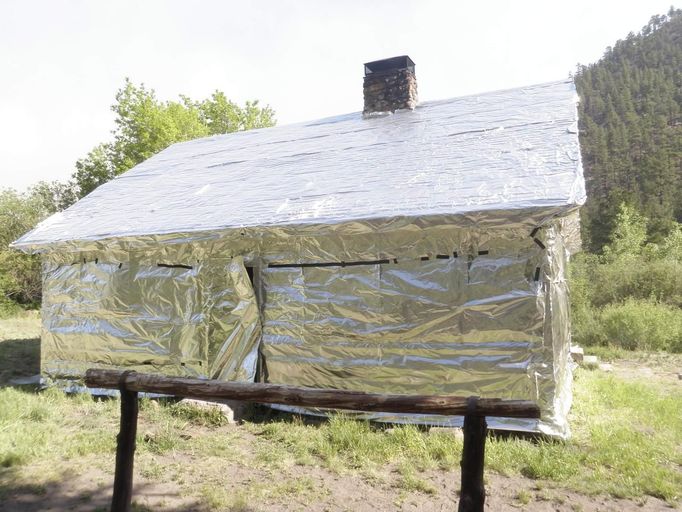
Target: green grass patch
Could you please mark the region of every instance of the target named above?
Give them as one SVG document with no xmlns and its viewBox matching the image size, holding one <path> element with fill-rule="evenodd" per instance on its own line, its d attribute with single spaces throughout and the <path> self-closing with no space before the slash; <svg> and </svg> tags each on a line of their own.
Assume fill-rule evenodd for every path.
<svg viewBox="0 0 682 512">
<path fill-rule="evenodd" d="M 521 437 L 489 437 L 486 449 L 486 468 L 506 475 L 521 475 L 533 479 L 553 482 L 577 491 L 592 494 L 610 494 L 617 497 L 632 498 L 651 495 L 673 503 L 680 499 L 682 454 L 682 391 L 670 391 L 658 387 L 655 382 L 636 381 L 630 382 L 609 374 L 579 370 L 576 378 L 574 407 L 571 422 L 574 432 L 573 438 L 567 442 L 528 439 Z M 332 416 L 328 423 L 308 425 L 297 418 L 261 424 L 250 424 L 248 428 L 277 447 L 272 453 L 274 462 L 290 458 L 299 461 L 323 462 L 336 471 L 361 470 L 388 464 L 397 464 L 402 477 L 401 487 L 428 493 L 428 484 L 420 484 L 414 472 L 429 468 L 452 469 L 458 464 L 461 456 L 461 441 L 448 433 L 429 434 L 412 425 L 397 426 L 387 431 L 343 415 Z"/>
<path fill-rule="evenodd" d="M 659 497 L 673 503 L 679 500 L 682 478 L 679 468 L 682 464 L 682 391 L 660 389 L 655 382 L 622 380 L 615 375 L 578 370 L 575 384 L 575 400 L 571 421 L 574 437 L 566 442 L 507 437 L 490 437 L 487 444 L 486 470 L 551 482 L 584 493 L 610 494 L 617 497 L 635 498 L 647 495 Z M 256 443 L 246 453 L 238 429 L 213 426 L 213 420 L 184 410 L 179 413 L 175 403 L 143 404 L 138 442 L 139 457 L 152 457 L 140 468 L 150 479 L 165 473 L 154 457 L 172 454 L 190 454 L 277 470 L 297 465 L 323 465 L 336 472 L 356 472 L 384 482 L 386 467 L 397 467 L 397 487 L 404 491 L 431 494 L 436 492 L 432 485 L 418 474 L 425 470 L 449 470 L 457 467 L 461 456 L 462 440 L 446 432 L 429 433 L 413 425 L 401 425 L 386 429 L 343 415 L 332 416 L 328 422 L 310 424 L 297 417 L 286 417 L 263 423 L 247 423 L 242 431 L 255 434 Z M 37 393 L 5 388 L 0 390 L 0 469 L 25 468 L 38 461 L 64 461 L 90 455 L 103 455 L 113 460 L 118 414 L 118 400 L 95 400 L 87 395 L 68 396 L 55 389 Z M 305 494 L 305 481 L 286 481 L 276 488 L 251 489 L 251 495 L 259 494 L 271 500 L 288 493 Z M 185 436 L 184 432 L 193 420 L 206 431 L 204 435 Z"/>
<path fill-rule="evenodd" d="M 398 471 L 401 476 L 398 485 L 399 488 L 407 492 L 417 492 L 425 494 L 436 494 L 437 492 L 436 488 L 426 480 L 417 476 L 417 472 L 413 466 L 407 462 L 403 462 L 399 467 Z"/>
<path fill-rule="evenodd" d="M 586 354 L 595 355 L 602 361 L 616 361 L 626 359 L 630 359 L 637 356 L 632 351 L 626 350 L 621 347 L 610 345 L 604 346 L 590 346 L 585 350 Z"/>
<path fill-rule="evenodd" d="M 529 504 L 532 499 L 532 495 L 528 490 L 522 489 L 517 492 L 516 498 L 520 504 L 525 505 Z"/>
<path fill-rule="evenodd" d="M 18 316 L 4 320 L 0 314 L 0 385 L 6 384 L 19 377 L 25 378 L 37 375 L 40 371 L 40 324 L 38 312 L 26 312 Z"/>
<path fill-rule="evenodd" d="M 283 478 L 278 481 L 247 483 L 238 491 L 229 490 L 219 485 L 205 485 L 200 488 L 200 499 L 203 505 L 210 510 L 221 511 L 240 512 L 253 511 L 253 504 L 273 503 L 279 501 L 288 501 L 294 498 L 304 502 L 313 500 L 326 492 L 324 488 L 320 488 L 311 478 L 305 476 L 296 478 Z"/>
<path fill-rule="evenodd" d="M 581 472 L 573 479 L 576 485 L 582 489 L 593 492 L 607 493 L 617 497 L 633 498 L 645 495 L 652 495 L 673 502 L 679 500 L 682 487 L 682 473 L 678 470 L 682 463 L 682 390 L 665 390 L 650 382 L 642 381 L 626 381 L 611 375 L 595 372 L 579 374 L 574 411 L 574 437 L 570 445 L 580 447 Z"/>
<path fill-rule="evenodd" d="M 228 421 L 224 414 L 216 407 L 198 407 L 190 404 L 182 403 L 174 403 L 168 408 L 168 412 L 172 416 L 181 420 L 186 421 L 194 425 L 209 427 L 219 427 L 227 424 Z"/>
<path fill-rule="evenodd" d="M 0 391 L 0 461 L 4 467 L 25 465 L 35 460 L 54 459 L 65 459 L 95 453 L 110 453 L 115 445 L 111 435 L 115 421 L 115 401 L 99 402 L 86 395 L 71 397 L 54 388 L 39 393 L 3 387 Z"/>
<path fill-rule="evenodd" d="M 328 422 L 320 424 L 307 424 L 299 418 L 282 419 L 262 424 L 247 424 L 248 429 L 279 447 L 286 449 L 285 453 L 273 452 L 273 458 L 281 460 L 289 454 L 299 463 L 312 463 L 323 462 L 331 469 L 365 469 L 378 465 L 409 460 L 420 469 L 439 467 L 443 469 L 449 469 L 458 465 L 461 452 L 461 441 L 448 434 L 429 435 L 413 425 L 399 425 L 387 431 L 364 421 L 357 421 L 346 415 L 340 414 L 331 417 Z"/>
</svg>

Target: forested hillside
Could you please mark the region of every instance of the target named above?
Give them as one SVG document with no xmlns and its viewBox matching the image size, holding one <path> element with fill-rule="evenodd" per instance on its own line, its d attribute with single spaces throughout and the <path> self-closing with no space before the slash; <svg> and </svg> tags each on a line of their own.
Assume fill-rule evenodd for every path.
<svg viewBox="0 0 682 512">
<path fill-rule="evenodd" d="M 593 251 L 601 251 L 614 229 L 614 223 L 621 204 L 626 203 L 638 210 L 648 219 L 648 236 L 650 242 L 660 242 L 682 218 L 682 10 L 671 8 L 667 15 L 654 16 L 639 34 L 631 33 L 606 51 L 602 59 L 591 65 L 579 66 L 575 80 L 581 99 L 581 141 L 588 193 L 588 202 L 582 213 L 584 246 Z"/>
<path fill-rule="evenodd" d="M 581 143 L 588 195 L 587 204 L 581 211 L 584 247 L 589 251 L 579 255 L 570 265 L 573 340 L 585 345 L 613 346 L 630 349 L 682 351 L 682 200 L 682 10 L 671 9 L 667 15 L 654 16 L 638 35 L 631 33 L 606 51 L 602 59 L 588 66 L 579 66 L 575 79 L 580 97 Z"/>
</svg>

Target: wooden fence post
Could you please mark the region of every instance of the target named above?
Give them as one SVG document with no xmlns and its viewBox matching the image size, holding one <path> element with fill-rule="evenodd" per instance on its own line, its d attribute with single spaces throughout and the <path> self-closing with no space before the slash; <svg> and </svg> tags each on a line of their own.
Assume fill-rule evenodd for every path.
<svg viewBox="0 0 682 512">
<path fill-rule="evenodd" d="M 458 512 L 483 512 L 485 499 L 484 474 L 484 466 L 485 444 L 487 432 L 487 424 L 484 416 L 478 416 L 473 414 L 476 408 L 478 397 L 469 397 L 468 402 L 468 414 L 465 415 L 463 429 L 463 448 L 461 464 L 461 488 Z"/>
<path fill-rule="evenodd" d="M 136 444 L 136 438 L 138 411 L 138 392 L 126 389 L 126 377 L 132 372 L 125 372 L 120 376 L 119 384 L 121 407 L 120 429 L 117 440 L 114 486 L 111 507 L 111 512 L 130 512 L 132 500 L 134 455 Z"/>
</svg>

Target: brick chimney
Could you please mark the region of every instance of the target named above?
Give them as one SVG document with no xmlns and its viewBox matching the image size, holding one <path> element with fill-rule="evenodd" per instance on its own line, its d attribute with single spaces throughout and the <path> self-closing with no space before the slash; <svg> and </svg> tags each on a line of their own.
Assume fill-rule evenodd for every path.
<svg viewBox="0 0 682 512">
<path fill-rule="evenodd" d="M 363 89 L 364 95 L 364 107 L 363 114 L 366 116 L 374 114 L 393 112 L 397 110 L 406 109 L 414 110 L 418 102 L 417 95 L 417 85 L 415 73 L 415 63 L 406 55 L 371 62 L 363 64 L 365 72 Z"/>
</svg>

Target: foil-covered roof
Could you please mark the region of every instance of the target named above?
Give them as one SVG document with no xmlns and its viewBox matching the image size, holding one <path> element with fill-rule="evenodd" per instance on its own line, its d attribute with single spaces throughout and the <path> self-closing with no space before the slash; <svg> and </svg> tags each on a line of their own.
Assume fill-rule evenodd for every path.
<svg viewBox="0 0 682 512">
<path fill-rule="evenodd" d="M 309 122 L 216 136 L 175 144 L 100 187 L 65 211 L 51 216 L 12 245 L 27 251 L 40 251 L 65 242 L 74 243 L 175 233 L 200 233 L 251 227 L 333 224 L 356 220 L 447 215 L 478 211 L 565 207 L 569 209 L 584 203 L 585 194 L 577 132 L 577 95 L 572 81 L 562 81 L 421 104 L 415 110 L 364 118 L 360 112 Z"/>
</svg>

